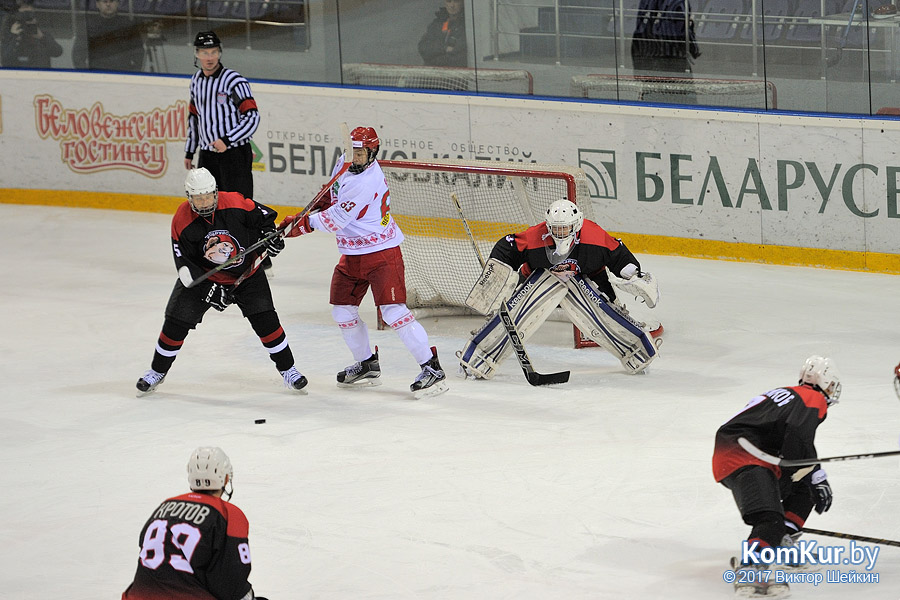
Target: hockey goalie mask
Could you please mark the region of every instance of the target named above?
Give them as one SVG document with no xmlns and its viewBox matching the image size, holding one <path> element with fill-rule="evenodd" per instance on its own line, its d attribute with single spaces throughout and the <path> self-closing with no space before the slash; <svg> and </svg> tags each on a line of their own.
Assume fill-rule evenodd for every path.
<svg viewBox="0 0 900 600">
<path fill-rule="evenodd" d="M 819 356 L 811 356 L 805 362 L 800 372 L 800 378 L 799 383 L 811 385 L 817 388 L 825 395 L 827 403 L 829 406 L 838 402 L 841 392 L 841 384 L 839 380 L 840 376 L 833 362 L 830 358 L 826 358 Z"/>
<path fill-rule="evenodd" d="M 211 217 L 217 208 L 217 185 L 215 179 L 207 169 L 201 167 L 197 169 L 192 169 L 189 171 L 185 181 L 185 189 L 188 201 L 192 209 L 199 215 L 205 217 Z"/>
<path fill-rule="evenodd" d="M 583 224 L 584 218 L 582 213 L 576 205 L 570 201 L 562 199 L 551 204 L 546 213 L 546 226 L 556 245 L 556 249 L 553 254 L 564 256 L 568 254 Z"/>
<path fill-rule="evenodd" d="M 348 169 L 351 173 L 356 174 L 362 173 L 376 158 L 380 145 L 380 141 L 374 128 L 361 126 L 354 129 L 350 135 L 354 158 L 353 163 Z M 357 151 L 362 148 L 365 152 L 364 156 L 357 157 Z"/>
<path fill-rule="evenodd" d="M 222 490 L 226 495 L 226 500 L 230 498 L 233 492 L 232 488 L 233 468 L 228 457 L 220 447 L 199 447 L 191 455 L 187 467 L 189 486 L 192 491 L 217 491 Z"/>
</svg>

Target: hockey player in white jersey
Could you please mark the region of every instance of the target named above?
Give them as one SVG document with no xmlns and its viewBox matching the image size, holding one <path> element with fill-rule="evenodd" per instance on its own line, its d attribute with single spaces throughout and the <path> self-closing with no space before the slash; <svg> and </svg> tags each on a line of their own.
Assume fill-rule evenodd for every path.
<svg viewBox="0 0 900 600">
<path fill-rule="evenodd" d="M 367 324 L 360 319 L 359 306 L 369 287 L 385 321 L 397 334 L 422 369 L 410 388 L 417 398 L 434 396 L 448 390 L 445 374 L 439 362 L 436 348 L 430 346 L 426 332 L 407 307 L 404 266 L 400 245 L 404 238 L 402 232 L 390 214 L 390 194 L 384 174 L 376 159 L 381 143 L 373 127 L 357 127 L 351 133 L 353 160 L 347 171 L 336 180 L 329 195 L 302 218 L 287 216 L 280 226 L 295 223 L 287 237 L 293 237 L 320 230 L 335 234 L 341 257 L 334 270 L 330 291 L 332 315 L 356 361 L 337 374 L 337 384 L 342 387 L 358 387 L 378 385 L 381 374 L 377 347 L 371 348 Z M 343 158 L 336 163 L 333 175 L 340 172 L 344 164 Z"/>
</svg>

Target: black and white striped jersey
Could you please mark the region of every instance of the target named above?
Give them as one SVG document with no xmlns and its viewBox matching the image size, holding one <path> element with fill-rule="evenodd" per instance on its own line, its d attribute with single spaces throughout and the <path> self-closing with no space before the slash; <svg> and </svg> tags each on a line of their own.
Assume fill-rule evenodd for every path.
<svg viewBox="0 0 900 600">
<path fill-rule="evenodd" d="M 228 147 L 236 147 L 248 143 L 258 127 L 260 118 L 248 81 L 240 73 L 224 67 L 220 64 L 218 70 L 208 77 L 200 70 L 191 78 L 188 132 L 185 148 L 186 158 L 192 158 L 197 149 L 211 149 L 213 142 L 220 137 Z"/>
</svg>

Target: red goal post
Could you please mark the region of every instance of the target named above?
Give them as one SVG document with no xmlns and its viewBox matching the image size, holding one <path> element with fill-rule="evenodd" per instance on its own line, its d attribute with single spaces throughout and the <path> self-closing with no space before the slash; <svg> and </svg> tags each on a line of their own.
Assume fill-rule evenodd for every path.
<svg viewBox="0 0 900 600">
<path fill-rule="evenodd" d="M 561 198 L 567 198 L 578 204 L 588 219 L 594 219 L 587 178 L 583 170 L 564 165 L 490 161 L 438 160 L 430 161 L 384 160 L 379 163 L 385 174 L 390 192 L 390 211 L 405 235 L 403 246 L 407 289 L 407 304 L 418 317 L 446 315 L 475 314 L 463 303 L 482 269 L 451 197 L 456 193 L 479 250 L 486 258 L 497 241 L 505 235 L 517 232 L 543 221 L 548 205 Z"/>
</svg>

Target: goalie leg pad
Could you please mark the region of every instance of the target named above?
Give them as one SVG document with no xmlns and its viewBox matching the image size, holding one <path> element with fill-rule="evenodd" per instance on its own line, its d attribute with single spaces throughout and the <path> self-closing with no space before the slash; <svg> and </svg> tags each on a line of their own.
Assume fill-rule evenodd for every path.
<svg viewBox="0 0 900 600">
<path fill-rule="evenodd" d="M 569 280 L 566 284 L 568 292 L 560 305 L 575 325 L 592 340 L 618 358 L 627 372 L 631 374 L 643 372 L 657 355 L 657 349 L 650 337 L 637 323 L 626 314 L 621 312 L 600 293 L 592 283 L 581 274 Z"/>
<path fill-rule="evenodd" d="M 541 268 L 530 275 L 506 304 L 514 324 L 523 342 L 528 339 L 549 316 L 568 292 L 567 288 L 559 279 Z M 490 379 L 494 376 L 495 370 L 511 350 L 508 336 L 498 314 L 493 314 L 473 336 L 458 355 L 461 365 L 468 373 L 480 378 Z"/>
</svg>

